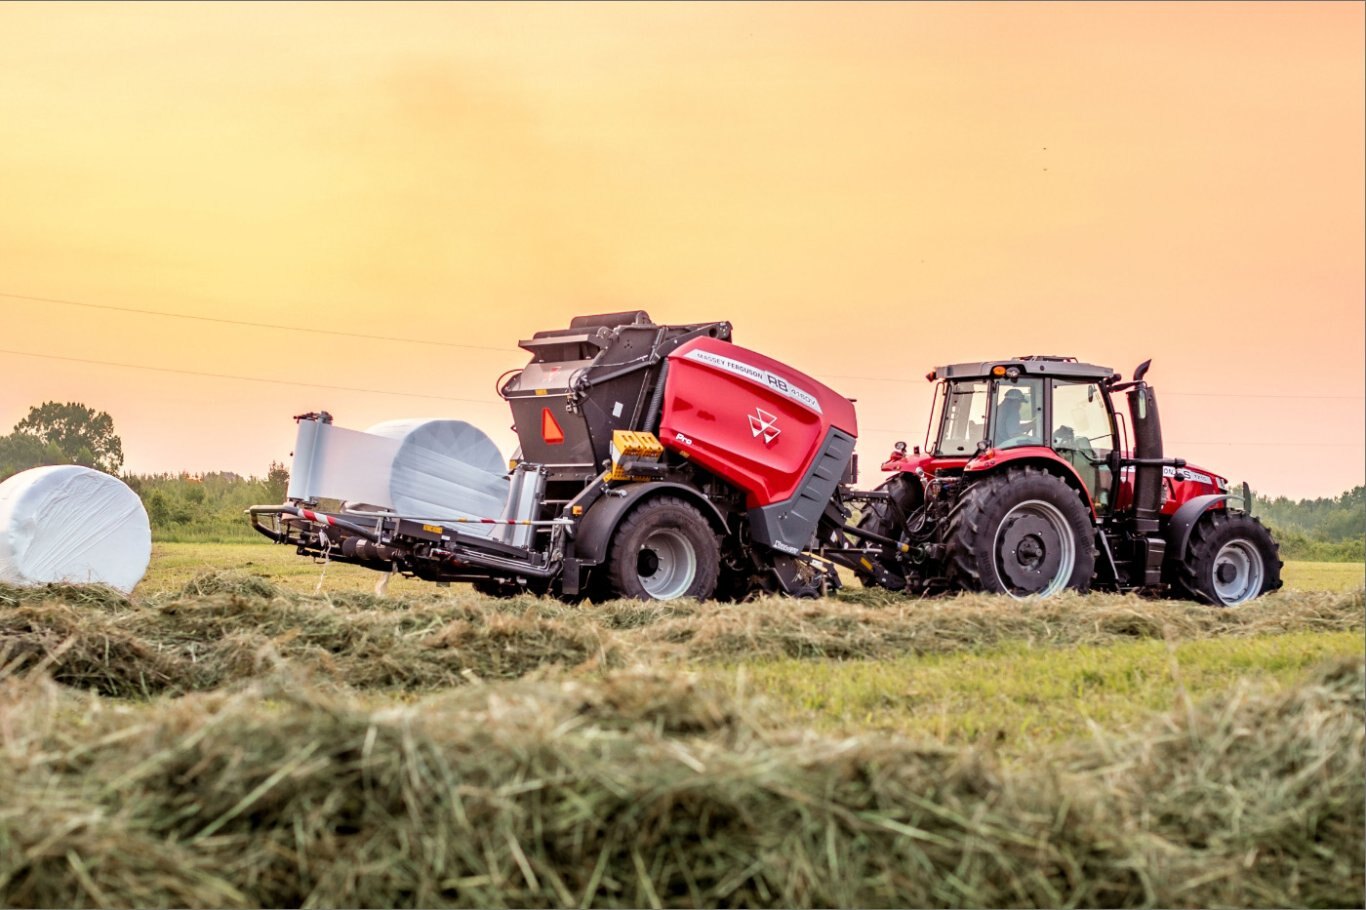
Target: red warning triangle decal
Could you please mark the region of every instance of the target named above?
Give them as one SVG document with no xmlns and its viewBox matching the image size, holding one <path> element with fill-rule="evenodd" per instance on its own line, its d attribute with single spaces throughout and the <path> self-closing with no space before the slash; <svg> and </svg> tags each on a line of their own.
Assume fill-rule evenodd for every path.
<svg viewBox="0 0 1366 910">
<path fill-rule="evenodd" d="M 553 445 L 563 444 L 565 438 L 562 430 L 549 408 L 543 408 L 542 417 L 542 436 L 546 444 Z"/>
</svg>

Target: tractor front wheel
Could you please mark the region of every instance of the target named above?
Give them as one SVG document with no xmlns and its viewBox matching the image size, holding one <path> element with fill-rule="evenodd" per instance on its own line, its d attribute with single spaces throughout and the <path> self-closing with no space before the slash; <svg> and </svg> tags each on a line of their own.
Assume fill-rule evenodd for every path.
<svg viewBox="0 0 1366 910">
<path fill-rule="evenodd" d="M 1217 510 L 1206 513 L 1195 526 L 1180 565 L 1178 587 L 1193 599 L 1220 606 L 1233 606 L 1282 587 L 1280 572 L 1282 566 L 1277 545 L 1265 527 L 1255 518 L 1245 513 Z"/>
<path fill-rule="evenodd" d="M 646 600 L 666 600 L 687 597 L 703 600 L 712 596 L 717 586 L 720 557 L 716 535 L 705 517 L 691 504 L 672 496 L 658 496 L 637 506 L 616 529 L 609 552 L 607 579 L 611 594 L 616 597 Z"/>
<path fill-rule="evenodd" d="M 1037 468 L 1025 467 L 1005 471 L 972 483 L 961 495 L 950 516 L 947 538 L 950 576 L 958 587 L 968 590 L 1008 594 L 1016 598 L 1052 595 L 1064 589 L 1088 590 L 1095 567 L 1094 530 L 1091 517 L 1078 492 L 1059 477 Z"/>
</svg>

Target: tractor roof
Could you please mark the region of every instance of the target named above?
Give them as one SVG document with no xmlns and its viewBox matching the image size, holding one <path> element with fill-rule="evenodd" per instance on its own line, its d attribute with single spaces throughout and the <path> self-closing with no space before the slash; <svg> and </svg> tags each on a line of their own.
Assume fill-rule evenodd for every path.
<svg viewBox="0 0 1366 910">
<path fill-rule="evenodd" d="M 1115 372 L 1109 367 L 1079 362 L 1073 357 L 1030 355 L 1001 360 L 961 363 L 938 367 L 928 376 L 931 380 L 954 379 L 991 378 L 995 367 L 1018 368 L 1020 375 L 1043 376 L 1055 376 L 1064 378 L 1102 380 L 1110 378 Z"/>
</svg>

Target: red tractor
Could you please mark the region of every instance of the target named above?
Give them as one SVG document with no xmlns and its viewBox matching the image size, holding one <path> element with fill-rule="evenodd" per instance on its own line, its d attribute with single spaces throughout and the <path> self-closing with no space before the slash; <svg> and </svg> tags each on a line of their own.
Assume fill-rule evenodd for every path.
<svg viewBox="0 0 1366 910">
<path fill-rule="evenodd" d="M 938 383 L 925 451 L 899 443 L 882 469 L 895 473 L 868 502 L 857 527 L 889 541 L 875 558 L 864 558 L 855 570 L 863 582 L 920 593 L 954 589 L 1046 596 L 1062 589 L 1167 592 L 1219 605 L 1237 604 L 1281 587 L 1278 547 L 1264 526 L 1250 514 L 1251 496 L 1246 484 L 1232 490 L 1224 477 L 1165 455 L 1155 396 L 1144 378 L 1151 361 L 1143 363 L 1128 382 L 1110 369 L 1063 357 L 1030 356 L 936 368 L 927 378 Z M 1133 440 L 1115 400 L 1121 393 L 1127 400 Z"/>
<path fill-rule="evenodd" d="M 933 442 L 908 454 L 902 444 L 884 466 L 895 475 L 875 491 L 855 491 L 857 419 L 852 402 L 808 375 L 732 342 L 729 322 L 660 326 L 638 311 L 575 318 L 567 329 L 539 332 L 521 343 L 532 361 L 498 385 L 512 412 L 521 447 L 508 471 L 488 437 L 464 423 L 414 429 L 400 420 L 359 432 L 333 427 L 327 413 L 301 415 L 287 502 L 250 509 L 256 530 L 305 554 L 438 581 L 464 581 L 489 594 L 548 593 L 565 598 L 742 598 L 765 591 L 812 597 L 841 586 L 837 566 L 849 568 L 866 584 L 920 595 L 965 589 L 1043 597 L 1066 588 L 1174 592 L 1218 604 L 1238 603 L 1280 586 L 1277 546 L 1251 514 L 1248 489 L 1229 490 L 1224 479 L 1164 456 L 1155 401 L 1140 368 L 1133 381 L 1069 358 L 1036 357 L 944 367 L 929 375 L 939 381 Z M 1131 452 L 1113 398 L 1126 392 L 1134 439 Z"/>
</svg>

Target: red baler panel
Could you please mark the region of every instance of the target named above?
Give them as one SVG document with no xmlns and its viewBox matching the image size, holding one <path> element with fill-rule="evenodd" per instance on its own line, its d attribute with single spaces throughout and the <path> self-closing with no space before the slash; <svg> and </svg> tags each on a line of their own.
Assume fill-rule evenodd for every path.
<svg viewBox="0 0 1366 910">
<path fill-rule="evenodd" d="M 664 446 L 680 453 L 746 491 L 750 509 L 792 498 L 831 426 L 857 436 L 856 416 L 851 402 L 814 379 L 758 353 L 705 336 L 686 343 L 670 355 L 659 438 Z"/>
</svg>

